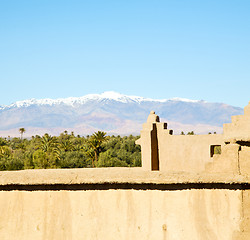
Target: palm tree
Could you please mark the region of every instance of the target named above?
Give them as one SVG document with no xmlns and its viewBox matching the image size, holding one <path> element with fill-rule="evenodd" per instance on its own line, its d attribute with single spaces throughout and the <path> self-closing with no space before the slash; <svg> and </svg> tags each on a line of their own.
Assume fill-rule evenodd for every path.
<svg viewBox="0 0 250 240">
<path fill-rule="evenodd" d="M 23 135 L 26 130 L 24 129 L 26 128 L 20 128 L 19 131 L 21 135 L 21 141 L 23 136 Z"/>
<path fill-rule="evenodd" d="M 74 146 L 70 140 L 68 139 L 64 140 L 60 143 L 60 148 L 66 152 L 69 151 L 74 150 Z"/>
<path fill-rule="evenodd" d="M 92 167 L 95 167 L 96 164 L 98 159 L 99 152 L 99 148 L 100 146 L 97 140 L 93 138 L 91 138 L 88 143 L 89 143 L 90 148 L 94 151 L 94 158 L 93 156 L 91 157 L 92 161 Z M 88 150 L 88 155 L 90 156 L 92 155 L 90 150 L 89 152 Z"/>
<path fill-rule="evenodd" d="M 97 132 L 96 132 L 92 135 L 88 141 L 90 148 L 93 149 L 95 157 L 95 163 L 92 159 L 92 163 L 93 167 L 95 167 L 97 163 L 98 159 L 98 157 L 102 149 L 102 144 L 106 139 L 106 132 L 99 131 Z"/>
<path fill-rule="evenodd" d="M 0 157 L 9 156 L 11 155 L 11 149 L 6 145 L 2 146 L 0 146 Z"/>
<path fill-rule="evenodd" d="M 56 143 L 55 138 L 51 136 L 47 133 L 45 133 L 41 140 L 41 145 L 40 147 L 44 153 L 45 152 L 53 151 L 55 147 Z"/>
</svg>

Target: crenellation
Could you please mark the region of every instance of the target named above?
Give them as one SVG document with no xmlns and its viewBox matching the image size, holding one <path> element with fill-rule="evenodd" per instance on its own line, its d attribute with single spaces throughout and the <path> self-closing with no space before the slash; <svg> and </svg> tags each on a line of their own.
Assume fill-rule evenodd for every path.
<svg viewBox="0 0 250 240">
<path fill-rule="evenodd" d="M 151 111 L 148 117 L 147 122 L 147 123 L 151 123 L 160 122 L 159 116 L 156 115 L 154 111 Z"/>
<path fill-rule="evenodd" d="M 147 126 L 144 123 L 140 141 L 136 143 L 141 145 L 142 151 L 143 169 L 148 170 L 152 170 L 150 166 L 144 160 L 152 161 L 150 155 L 152 146 L 158 146 L 154 150 L 154 154 L 158 156 L 159 164 L 159 171 L 176 172 L 174 171 L 195 172 L 218 172 L 250 175 L 249 169 L 240 171 L 243 166 L 246 167 L 242 162 L 243 156 L 248 156 L 249 148 L 244 147 L 244 152 L 242 146 L 250 146 L 250 104 L 245 109 L 244 115 L 232 116 L 232 123 L 227 123 L 223 125 L 223 134 L 207 135 L 174 135 L 172 130 L 167 129 L 167 124 L 158 122 L 159 118 L 153 110 L 148 117 Z M 145 137 L 147 131 L 155 132 L 157 137 L 151 138 L 149 142 Z M 153 124 L 156 126 L 153 130 L 148 126 Z M 215 148 L 220 149 L 219 153 L 215 153 Z M 238 154 L 243 151 L 244 153 Z"/>
</svg>

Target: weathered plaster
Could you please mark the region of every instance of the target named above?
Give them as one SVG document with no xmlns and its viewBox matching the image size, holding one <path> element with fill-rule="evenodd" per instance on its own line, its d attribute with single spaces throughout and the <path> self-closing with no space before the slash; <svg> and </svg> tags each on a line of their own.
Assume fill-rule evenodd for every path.
<svg viewBox="0 0 250 240">
<path fill-rule="evenodd" d="M 118 190 L 102 191 L 98 190 L 80 191 L 35 191 L 31 192 L 23 191 L 10 191 L 0 192 L 0 209 L 1 213 L 0 222 L 0 239 L 47 240 L 76 240 L 80 239 L 97 240 L 124 240 L 132 239 L 167 240 L 224 240 L 233 239 L 240 229 L 239 223 L 241 220 L 241 190 L 208 190 L 204 189 L 200 190 L 195 189 L 178 191 L 142 190 Z"/>
</svg>

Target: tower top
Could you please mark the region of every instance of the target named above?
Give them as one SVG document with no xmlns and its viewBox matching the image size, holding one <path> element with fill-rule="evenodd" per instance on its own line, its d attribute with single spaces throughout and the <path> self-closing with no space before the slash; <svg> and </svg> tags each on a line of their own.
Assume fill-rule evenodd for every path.
<svg viewBox="0 0 250 240">
<path fill-rule="evenodd" d="M 155 111 L 151 111 L 148 117 L 147 122 L 147 123 L 151 123 L 160 122 L 159 117 L 159 116 L 155 114 Z"/>
</svg>

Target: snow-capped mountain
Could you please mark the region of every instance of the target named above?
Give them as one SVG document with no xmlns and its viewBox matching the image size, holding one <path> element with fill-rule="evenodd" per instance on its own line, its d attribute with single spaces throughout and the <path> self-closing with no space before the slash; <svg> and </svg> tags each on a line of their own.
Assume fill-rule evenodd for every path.
<svg viewBox="0 0 250 240">
<path fill-rule="evenodd" d="M 222 128 L 222 124 L 231 121 L 231 115 L 243 114 L 243 109 L 220 103 L 211 103 L 203 101 L 178 98 L 170 99 L 153 99 L 134 96 L 128 96 L 113 92 L 105 92 L 101 94 L 91 94 L 81 97 L 74 97 L 62 99 L 42 99 L 40 100 L 34 99 L 19 101 L 8 106 L 4 106 L 0 107 L 0 135 L 5 136 L 17 136 L 19 127 L 26 127 L 26 136 L 48 133 L 56 135 L 65 130 L 74 132 L 81 135 L 94 133 L 92 131 L 102 130 L 112 134 L 139 134 L 141 128 L 141 124 L 145 122 L 150 111 L 155 110 L 162 120 L 169 123 L 169 127 L 177 133 L 181 131 L 189 131 L 193 130 L 198 133 L 205 133 L 211 131 L 221 132 Z"/>
<path fill-rule="evenodd" d="M 169 100 L 165 99 L 154 99 L 146 98 L 135 96 L 128 96 L 120 94 L 120 93 L 109 91 L 110 92 L 105 92 L 101 94 L 89 94 L 85 96 L 81 97 L 59 98 L 61 99 L 41 99 L 39 100 L 35 99 L 31 99 L 22 101 L 18 101 L 6 107 L 0 106 L 0 108 L 4 109 L 20 107 L 28 107 L 32 105 L 50 105 L 50 106 L 59 104 L 63 104 L 71 106 L 74 106 L 78 104 L 86 104 L 87 102 L 94 101 L 98 101 L 111 100 L 123 103 L 130 103 L 135 102 L 139 103 L 144 102 L 163 102 L 172 101 L 193 102 L 198 102 L 200 101 L 180 98 L 174 98 Z"/>
</svg>

